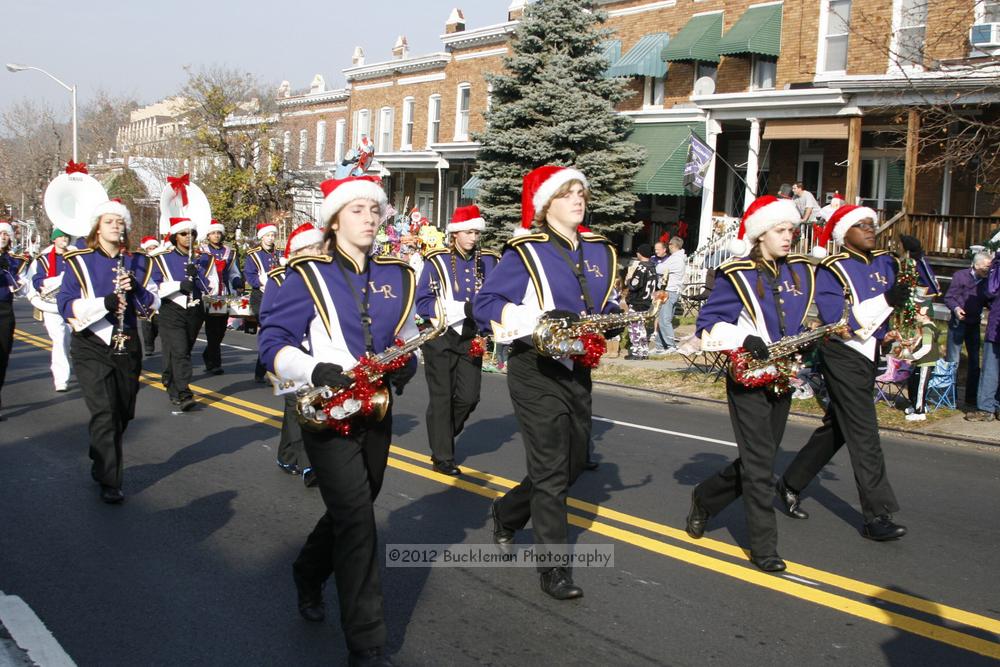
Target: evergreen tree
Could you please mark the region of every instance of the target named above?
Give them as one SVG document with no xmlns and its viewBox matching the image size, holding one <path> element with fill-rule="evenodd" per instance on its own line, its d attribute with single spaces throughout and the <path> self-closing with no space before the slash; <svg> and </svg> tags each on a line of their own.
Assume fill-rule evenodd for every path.
<svg viewBox="0 0 1000 667">
<path fill-rule="evenodd" d="M 522 178 L 530 169 L 546 164 L 577 167 L 587 175 L 591 190 L 589 225 L 598 233 L 634 231 L 636 224 L 627 222 L 637 198 L 630 190 L 644 156 L 642 148 L 624 142 L 631 129 L 631 118 L 615 113 L 615 105 L 630 96 L 624 80 L 604 78 L 609 64 L 602 54 L 602 43 L 609 38 L 610 31 L 601 27 L 607 17 L 594 0 L 541 0 L 529 5 L 511 40 L 512 54 L 505 59 L 505 72 L 487 76 L 492 86 L 492 103 L 487 115 L 487 130 L 475 137 L 482 144 L 476 172 L 481 181 L 479 203 L 488 222 L 487 243 L 505 240 L 520 222 Z"/>
</svg>

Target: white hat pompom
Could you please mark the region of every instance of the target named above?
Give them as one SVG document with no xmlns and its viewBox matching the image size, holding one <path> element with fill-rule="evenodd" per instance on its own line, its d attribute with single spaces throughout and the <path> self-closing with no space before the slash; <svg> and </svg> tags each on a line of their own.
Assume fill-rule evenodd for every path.
<svg viewBox="0 0 1000 667">
<path fill-rule="evenodd" d="M 737 238 L 729 242 L 728 249 L 731 254 L 736 257 L 743 257 L 750 253 L 750 246 L 745 240 Z"/>
<path fill-rule="evenodd" d="M 812 257 L 819 259 L 825 258 L 828 254 L 826 248 L 818 245 L 812 248 L 810 253 Z"/>
</svg>

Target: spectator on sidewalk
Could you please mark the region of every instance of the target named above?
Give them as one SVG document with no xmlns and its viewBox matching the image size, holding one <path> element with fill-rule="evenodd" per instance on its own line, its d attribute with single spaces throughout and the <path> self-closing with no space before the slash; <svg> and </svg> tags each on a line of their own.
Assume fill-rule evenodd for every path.
<svg viewBox="0 0 1000 667">
<path fill-rule="evenodd" d="M 803 182 L 795 182 L 792 187 L 793 199 L 800 214 L 802 223 L 814 223 L 816 219 L 816 214 L 819 209 L 818 203 L 812 193 L 805 189 Z"/>
<path fill-rule="evenodd" d="M 651 350 L 651 354 L 664 354 L 676 351 L 676 341 L 672 321 L 676 304 L 678 300 L 683 283 L 686 260 L 686 255 L 683 248 L 684 240 L 678 237 L 670 239 L 668 246 L 669 254 L 667 259 L 656 266 L 656 271 L 659 277 L 660 288 L 667 292 L 667 298 L 661 307 L 658 314 L 658 326 L 655 344 L 655 349 Z"/>
<path fill-rule="evenodd" d="M 989 253 L 979 252 L 973 258 L 971 268 L 963 269 L 954 274 L 944 301 L 951 314 L 948 328 L 947 349 L 947 361 L 959 363 L 964 344 L 968 359 L 965 388 L 965 403 L 971 408 L 975 408 L 980 374 L 981 318 L 986 302 L 987 278 L 992 257 Z"/>
<path fill-rule="evenodd" d="M 977 410 L 966 414 L 965 420 L 987 422 L 995 420 L 998 407 L 997 395 L 998 391 L 998 373 L 1000 373 L 1000 252 L 992 260 L 987 279 L 986 295 L 989 312 L 986 329 L 986 343 L 983 350 L 982 365 L 977 394 Z"/>
<path fill-rule="evenodd" d="M 655 290 L 657 281 L 657 275 L 650 259 L 652 251 L 648 244 L 641 244 L 636 251 L 636 263 L 626 280 L 625 286 L 627 290 L 626 303 L 628 310 L 641 312 L 650 309 L 652 302 L 652 295 Z M 625 358 L 631 360 L 642 360 L 647 359 L 649 354 L 648 341 L 648 334 L 645 321 L 629 324 L 629 333 L 630 349 Z"/>
<path fill-rule="evenodd" d="M 926 394 L 930 377 L 940 357 L 939 330 L 929 313 L 931 307 L 932 297 L 926 297 L 923 301 L 917 303 L 918 310 L 917 315 L 918 331 L 912 346 L 911 374 L 908 379 L 907 391 L 911 406 L 907 408 L 905 420 L 910 421 L 926 421 Z"/>
<path fill-rule="evenodd" d="M 650 258 L 654 267 L 667 260 L 669 256 L 667 249 L 667 240 L 660 240 L 654 244 L 653 249 L 654 255 Z"/>
</svg>

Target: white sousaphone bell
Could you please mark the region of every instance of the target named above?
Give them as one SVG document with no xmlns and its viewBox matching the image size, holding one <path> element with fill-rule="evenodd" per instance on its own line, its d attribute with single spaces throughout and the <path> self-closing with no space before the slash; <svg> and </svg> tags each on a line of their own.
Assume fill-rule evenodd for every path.
<svg viewBox="0 0 1000 667">
<path fill-rule="evenodd" d="M 67 169 L 67 173 L 60 174 L 50 182 L 45 191 L 43 202 L 45 211 L 54 227 L 71 236 L 83 237 L 88 235 L 92 227 L 92 215 L 97 206 L 109 200 L 108 195 L 101 183 L 87 173 L 84 165 L 77 165 L 71 162 Z"/>
<path fill-rule="evenodd" d="M 211 211 L 209 203 L 205 194 L 196 184 L 190 182 L 189 175 L 185 174 L 180 177 L 168 177 L 168 182 L 161 193 L 160 204 L 159 233 L 163 235 L 169 233 L 171 217 L 182 217 L 189 218 L 195 225 L 200 240 L 206 238 L 208 228 L 211 223 Z M 183 203 L 186 196 L 187 204 Z"/>
</svg>

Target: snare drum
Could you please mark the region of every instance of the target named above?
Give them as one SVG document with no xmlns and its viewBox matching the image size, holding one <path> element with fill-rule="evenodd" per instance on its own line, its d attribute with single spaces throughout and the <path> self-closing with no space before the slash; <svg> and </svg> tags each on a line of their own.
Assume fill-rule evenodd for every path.
<svg viewBox="0 0 1000 667">
<path fill-rule="evenodd" d="M 252 318 L 253 314 L 250 304 L 250 299 L 249 295 L 233 295 L 228 298 L 228 312 L 230 317 L 241 318 Z"/>
<path fill-rule="evenodd" d="M 224 316 L 229 314 L 229 306 L 227 301 L 227 297 L 220 295 L 203 295 L 202 298 L 205 314 L 215 316 Z"/>
</svg>

